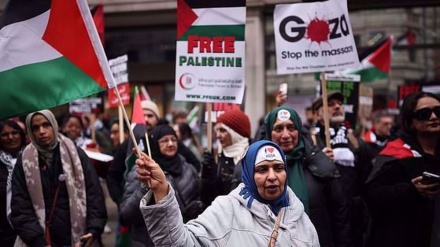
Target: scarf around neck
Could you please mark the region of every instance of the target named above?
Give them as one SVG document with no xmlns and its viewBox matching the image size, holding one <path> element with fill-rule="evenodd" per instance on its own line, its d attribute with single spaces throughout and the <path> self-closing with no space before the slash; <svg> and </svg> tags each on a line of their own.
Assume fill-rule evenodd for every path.
<svg viewBox="0 0 440 247">
<path fill-rule="evenodd" d="M 330 142 L 334 157 L 334 162 L 342 166 L 349 167 L 354 167 L 355 165 L 354 161 L 355 161 L 354 153 L 350 150 L 349 145 L 349 141 L 347 137 L 348 131 L 345 126 L 341 126 L 336 129 L 331 127 L 329 128 L 330 136 Z M 324 131 L 320 131 L 320 135 L 325 135 Z M 318 130 L 325 129 L 320 127 Z"/>
<path fill-rule="evenodd" d="M 60 134 L 58 136 L 61 164 L 64 177 L 69 198 L 70 212 L 72 247 L 80 243 L 80 236 L 85 233 L 86 227 L 86 192 L 83 169 L 81 163 L 75 144 L 70 139 Z M 23 151 L 22 159 L 23 169 L 29 194 L 39 223 L 43 230 L 45 229 L 45 221 L 46 217 L 45 210 L 45 202 L 43 196 L 43 189 L 41 181 L 39 158 L 39 152 L 32 142 Z M 61 175 L 59 180 L 62 181 Z"/>
<path fill-rule="evenodd" d="M 220 123 L 222 127 L 223 128 L 230 134 L 231 138 L 233 144 L 224 148 L 223 149 L 220 145 L 219 150 L 219 152 L 223 152 L 225 156 L 229 158 L 233 158 L 234 162 L 236 166 L 242 157 L 244 152 L 249 145 L 249 139 L 245 137 L 242 136 L 229 127 L 222 123 Z"/>
<path fill-rule="evenodd" d="M 14 158 L 10 153 L 3 150 L 0 150 L 0 159 L 2 163 L 6 166 L 8 172 L 6 188 L 6 200 L 7 198 L 6 209 L 8 221 L 11 212 L 11 208 L 12 188 L 11 184 L 12 180 L 12 173 L 16 163 L 17 159 L 18 158 L 15 158 L 20 156 L 22 152 L 24 147 L 22 147 L 17 154 L 18 155 Z"/>
<path fill-rule="evenodd" d="M 283 110 L 288 111 L 290 115 L 289 119 L 293 121 L 298 132 L 298 142 L 296 147 L 292 150 L 286 153 L 286 160 L 288 172 L 288 181 L 289 187 L 293 190 L 296 195 L 301 201 L 307 214 L 309 214 L 309 198 L 303 169 L 302 164 L 302 159 L 304 155 L 305 150 L 304 143 L 301 137 L 302 129 L 302 125 L 301 120 L 298 114 L 294 109 L 287 107 L 278 107 L 269 112 L 265 119 L 266 129 L 265 139 L 271 140 L 271 135 L 273 127 L 278 117 L 278 113 Z"/>
</svg>

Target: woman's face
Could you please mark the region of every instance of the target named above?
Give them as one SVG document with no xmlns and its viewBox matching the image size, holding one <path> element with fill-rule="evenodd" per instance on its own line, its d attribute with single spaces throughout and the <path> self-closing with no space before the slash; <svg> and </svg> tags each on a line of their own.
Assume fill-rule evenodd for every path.
<svg viewBox="0 0 440 247">
<path fill-rule="evenodd" d="M 164 156 L 168 157 L 172 157 L 176 155 L 177 151 L 177 140 L 176 136 L 169 134 L 171 135 L 166 135 L 161 138 L 158 140 L 160 151 Z"/>
<path fill-rule="evenodd" d="M 277 119 L 273 126 L 271 134 L 271 140 L 280 146 L 282 150 L 286 153 L 290 152 L 292 150 L 297 146 L 298 142 L 298 131 L 293 121 L 290 119 L 283 121 L 277 118 Z"/>
<path fill-rule="evenodd" d="M 224 128 L 223 128 L 221 124 L 217 124 L 215 127 L 216 138 L 218 139 L 221 144 L 223 148 L 225 148 L 231 145 L 232 145 L 232 138 L 229 132 Z"/>
<path fill-rule="evenodd" d="M 275 160 L 271 161 L 266 160 L 257 164 L 255 168 L 254 176 L 254 180 L 259 194 L 263 199 L 268 200 L 274 200 L 278 198 L 284 191 L 284 186 L 286 181 L 287 175 L 284 165 L 285 164 L 280 161 Z"/>
<path fill-rule="evenodd" d="M 12 153 L 18 152 L 22 144 L 21 135 L 20 137 L 20 132 L 11 127 L 7 125 L 5 125 L 3 129 L 0 133 L 0 144 L 1 148 L 7 152 Z"/>
<path fill-rule="evenodd" d="M 110 137 L 112 141 L 114 147 L 119 147 L 120 143 L 120 137 L 119 124 L 117 123 L 113 123 L 110 130 Z"/>
<path fill-rule="evenodd" d="M 81 136 L 82 131 L 81 124 L 77 118 L 73 117 L 71 117 L 66 124 L 66 130 L 70 138 L 74 140 Z"/>
<path fill-rule="evenodd" d="M 418 134 L 426 134 L 430 135 L 435 134 L 440 134 L 440 113 L 438 117 L 435 112 L 440 112 L 440 102 L 434 98 L 428 97 L 423 97 L 418 100 L 415 110 L 413 112 L 412 123 L 414 128 Z"/>
</svg>

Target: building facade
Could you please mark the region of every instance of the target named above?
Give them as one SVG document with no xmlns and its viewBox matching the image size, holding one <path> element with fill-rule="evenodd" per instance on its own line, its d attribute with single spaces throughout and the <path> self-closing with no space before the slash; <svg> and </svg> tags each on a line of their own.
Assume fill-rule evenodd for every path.
<svg viewBox="0 0 440 247">
<path fill-rule="evenodd" d="M 90 5 L 104 4 L 106 41 L 105 48 L 108 58 L 129 54 L 129 81 L 133 84 L 146 86 L 151 98 L 158 103 L 162 113 L 169 113 L 175 108 L 183 108 L 191 109 L 196 103 L 174 101 L 176 34 L 176 0 L 87 0 Z M 435 81 L 440 79 L 440 45 L 436 46 L 440 41 L 440 7 L 420 7 L 416 8 L 407 8 L 364 10 L 350 11 L 350 17 L 357 47 L 366 47 L 379 36 L 392 35 L 396 38 L 410 30 L 414 34 L 416 49 L 405 48 L 393 50 L 392 71 L 389 79 L 368 84 L 374 88 L 375 95 L 382 95 L 386 98 L 396 96 L 398 85 L 413 81 Z M 300 2 L 281 0 L 247 0 L 245 83 L 246 81 L 245 112 L 251 117 L 252 133 L 256 131 L 259 119 L 274 105 L 274 94 L 278 89 L 279 84 L 287 82 L 289 95 L 288 104 L 294 106 L 301 115 L 304 108 L 310 104 L 316 95 L 316 89 L 319 83 L 315 79 L 314 74 L 276 75 L 275 45 L 273 30 L 273 11 L 275 4 Z M 0 9 L 4 8 L 5 0 L 0 0 Z M 433 44 L 427 48 L 422 45 Z"/>
</svg>

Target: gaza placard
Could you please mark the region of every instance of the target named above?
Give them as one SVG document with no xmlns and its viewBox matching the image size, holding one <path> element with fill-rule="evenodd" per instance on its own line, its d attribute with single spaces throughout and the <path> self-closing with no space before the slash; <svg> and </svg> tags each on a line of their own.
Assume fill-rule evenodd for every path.
<svg viewBox="0 0 440 247">
<path fill-rule="evenodd" d="M 245 38 L 246 0 L 223 1 L 213 0 L 178 0 L 177 17 L 176 72 L 175 85 L 175 100 L 180 101 L 211 102 L 242 103 L 245 85 L 244 77 L 245 73 Z"/>
<path fill-rule="evenodd" d="M 278 74 L 290 74 L 329 71 L 358 67 L 359 62 L 358 55 L 353 36 L 346 0 L 330 0 L 323 2 L 287 4 L 276 5 L 274 13 L 274 28 L 276 49 L 277 69 Z"/>
</svg>

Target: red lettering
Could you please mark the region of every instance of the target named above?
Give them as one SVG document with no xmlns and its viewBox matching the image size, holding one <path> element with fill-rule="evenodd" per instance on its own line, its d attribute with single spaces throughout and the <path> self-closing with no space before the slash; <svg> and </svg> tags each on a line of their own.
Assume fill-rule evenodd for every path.
<svg viewBox="0 0 440 247">
<path fill-rule="evenodd" d="M 188 40 L 187 44 L 188 48 L 187 47 L 188 53 L 193 53 L 193 49 L 198 46 L 199 37 L 198 36 L 190 35 L 192 36 L 188 36 Z"/>
<path fill-rule="evenodd" d="M 216 36 L 218 37 L 214 37 L 213 40 L 212 49 L 213 47 L 213 53 L 221 53 L 223 52 L 222 45 L 223 41 L 223 37 L 222 37 Z"/>
<path fill-rule="evenodd" d="M 200 40 L 200 53 L 205 53 L 203 52 L 211 53 L 211 49 L 210 45 L 211 43 L 211 39 L 208 37 L 201 37 Z"/>
<path fill-rule="evenodd" d="M 235 51 L 235 47 L 234 42 L 235 44 L 235 37 L 233 36 L 229 36 L 231 37 L 225 37 L 224 40 L 224 52 L 227 53 L 234 53 Z"/>
<path fill-rule="evenodd" d="M 199 48 L 199 53 L 235 53 L 235 37 L 231 36 L 227 37 L 217 36 L 212 38 L 208 37 L 201 37 L 194 35 L 189 35 L 187 43 L 188 41 L 187 47 L 188 53 L 193 53 L 195 48 Z"/>
</svg>

